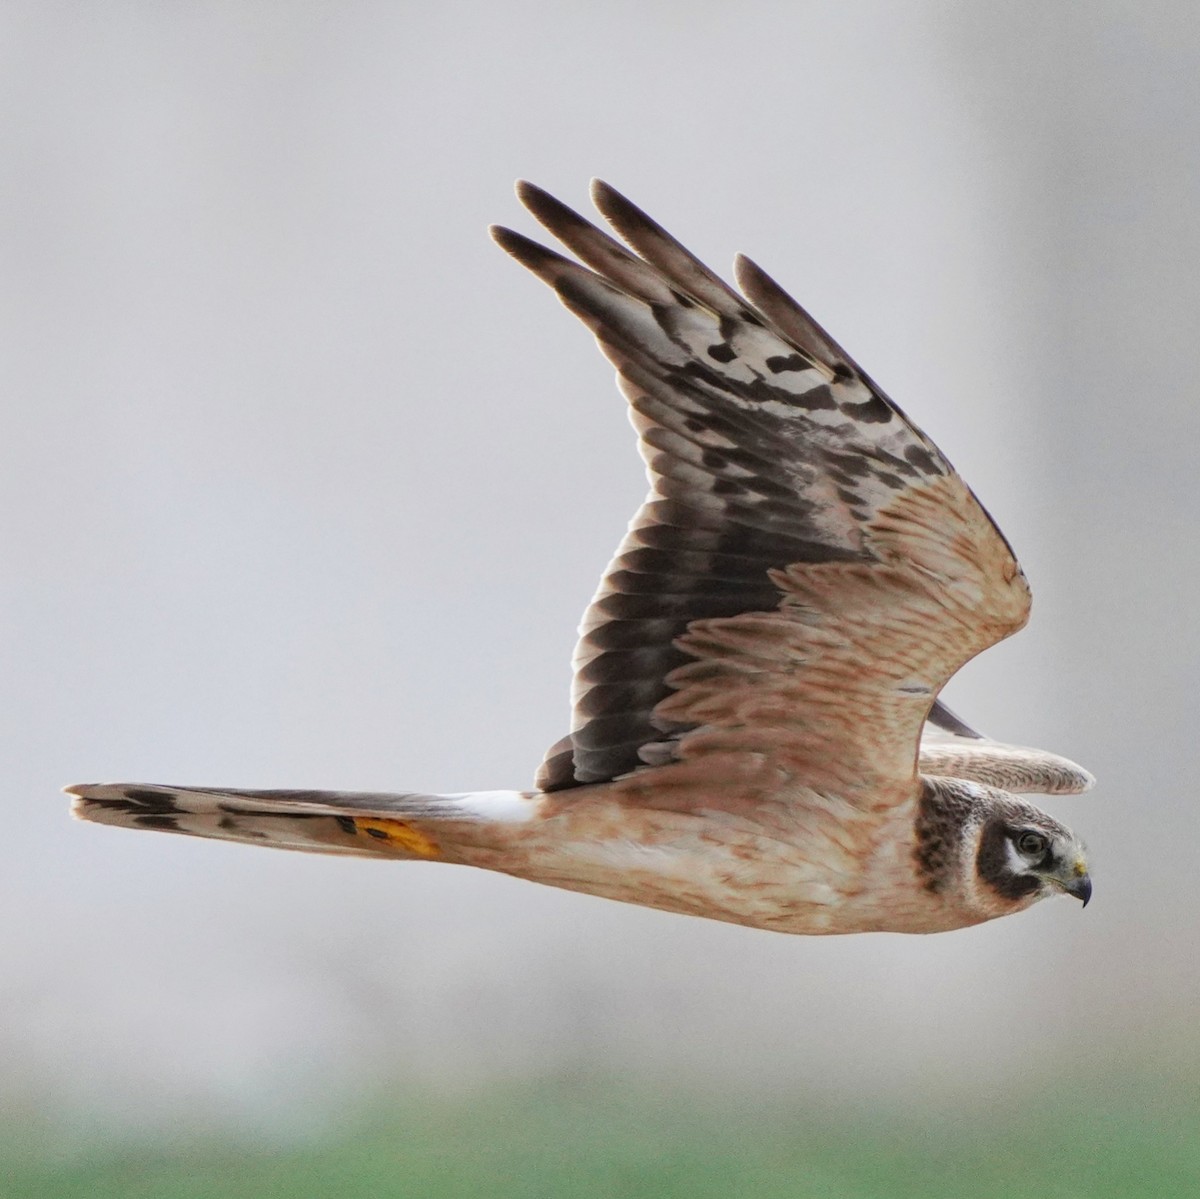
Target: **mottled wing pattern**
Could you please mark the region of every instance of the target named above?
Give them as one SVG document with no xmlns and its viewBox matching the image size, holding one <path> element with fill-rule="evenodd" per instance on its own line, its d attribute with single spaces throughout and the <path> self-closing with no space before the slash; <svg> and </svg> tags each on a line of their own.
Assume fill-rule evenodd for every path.
<svg viewBox="0 0 1200 1199">
<path fill-rule="evenodd" d="M 788 784 L 883 792 L 913 778 L 920 729 L 927 716 L 969 738 L 971 731 L 934 703 L 939 689 L 964 661 L 1025 623 L 1029 593 L 1005 540 L 943 456 L 813 320 L 751 261 L 738 258 L 739 296 L 655 223 L 607 185 L 596 183 L 592 199 L 636 254 L 539 189 L 522 183 L 517 191 L 528 208 L 584 266 L 505 228 L 492 231 L 500 244 L 551 287 L 592 332 L 617 367 L 652 485 L 584 618 L 575 657 L 572 733 L 549 751 L 537 781 L 547 791 L 623 778 L 635 789 L 723 778 L 749 799 L 752 775 L 768 790 Z"/>
</svg>

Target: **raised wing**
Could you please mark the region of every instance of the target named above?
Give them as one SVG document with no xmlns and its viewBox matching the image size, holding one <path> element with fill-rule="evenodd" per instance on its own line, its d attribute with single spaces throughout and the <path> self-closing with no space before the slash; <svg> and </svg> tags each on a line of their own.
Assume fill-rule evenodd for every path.
<svg viewBox="0 0 1200 1199">
<path fill-rule="evenodd" d="M 935 703 L 939 689 L 967 659 L 1020 627 L 1028 617 L 1028 588 L 1004 538 L 944 457 L 814 321 L 751 261 L 739 257 L 735 271 L 744 296 L 733 291 L 641 211 L 607 185 L 595 182 L 592 200 L 636 254 L 543 191 L 522 182 L 517 193 L 536 218 L 578 256 L 583 266 L 505 228 L 492 229 L 498 243 L 543 280 L 595 334 L 627 397 L 652 486 L 585 615 L 575 656 L 572 733 L 549 751 L 536 782 L 553 791 L 633 775 L 632 786 L 726 778 L 746 795 L 753 775 L 767 785 L 911 791 L 921 727 L 927 717 L 967 738 L 972 731 Z"/>
</svg>

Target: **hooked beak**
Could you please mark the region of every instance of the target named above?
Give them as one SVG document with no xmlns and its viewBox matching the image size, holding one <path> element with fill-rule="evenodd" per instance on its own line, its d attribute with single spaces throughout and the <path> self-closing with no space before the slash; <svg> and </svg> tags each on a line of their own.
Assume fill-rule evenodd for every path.
<svg viewBox="0 0 1200 1199">
<path fill-rule="evenodd" d="M 1086 872 L 1061 886 L 1064 892 L 1080 900 L 1083 906 L 1086 907 L 1092 895 L 1092 884 L 1089 876 Z"/>
<path fill-rule="evenodd" d="M 1056 889 L 1081 901 L 1082 905 L 1086 907 L 1092 895 L 1092 884 L 1085 859 L 1082 853 L 1077 853 L 1072 859 L 1065 861 L 1060 860 L 1054 864 L 1054 868 L 1041 874 L 1044 881 Z"/>
</svg>

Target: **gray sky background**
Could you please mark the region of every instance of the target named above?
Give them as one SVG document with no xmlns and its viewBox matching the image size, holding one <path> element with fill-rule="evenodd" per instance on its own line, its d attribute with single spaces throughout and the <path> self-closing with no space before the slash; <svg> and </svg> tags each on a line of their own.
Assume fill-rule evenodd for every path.
<svg viewBox="0 0 1200 1199">
<path fill-rule="evenodd" d="M 88 1113 L 103 1125 L 142 1125 L 197 1112 L 234 1123 L 319 1120 L 365 1086 L 454 1089 L 582 1071 L 880 1101 L 919 1088 L 933 1104 L 1023 1091 L 1058 1073 L 1134 1058 L 1152 1069 L 1188 1069 L 1199 1059 L 1194 701 L 1197 670 L 1194 363 L 1200 279 L 1200 23 L 1188 3 L 502 3 L 483 4 L 8 4 L 0 8 L 0 531 L 3 668 L 0 680 L 0 1110 Z M 523 174 L 582 207 L 591 174 L 613 181 L 719 270 L 744 249 L 794 293 L 948 452 L 1016 545 L 1036 592 L 1031 628 L 969 667 L 947 695 L 991 734 L 1069 753 L 1101 778 L 1092 795 L 1047 803 L 1091 843 L 1097 896 L 1086 914 L 1063 901 L 975 930 L 929 938 L 798 939 L 687 920 L 447 867 L 340 862 L 69 824 L 61 784 L 110 778 L 206 784 L 448 790 L 526 786 L 546 746 L 565 731 L 573 627 L 645 486 L 611 371 L 574 319 L 484 237 L 491 220 L 531 231 L 509 188 Z"/>
</svg>

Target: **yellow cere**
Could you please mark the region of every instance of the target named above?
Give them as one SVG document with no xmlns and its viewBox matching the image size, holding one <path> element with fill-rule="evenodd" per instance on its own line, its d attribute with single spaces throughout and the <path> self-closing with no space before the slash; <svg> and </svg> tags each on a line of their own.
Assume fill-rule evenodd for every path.
<svg viewBox="0 0 1200 1199">
<path fill-rule="evenodd" d="M 1087 866 L 1085 861 L 1081 857 L 1075 861 L 1073 868 L 1073 872 L 1076 877 L 1082 877 L 1087 874 Z"/>
<path fill-rule="evenodd" d="M 356 831 L 404 850 L 425 857 L 440 857 L 440 850 L 436 842 L 425 834 L 400 821 L 387 819 L 359 819 L 353 820 Z"/>
</svg>

